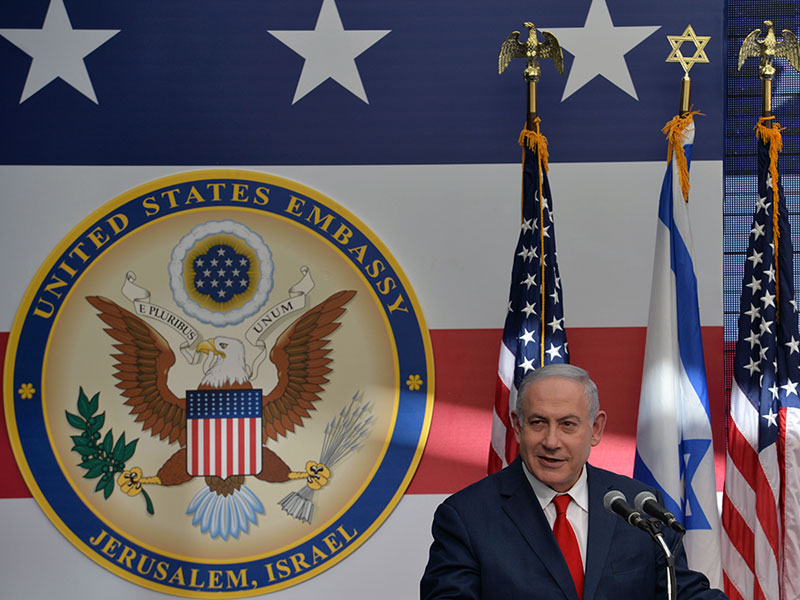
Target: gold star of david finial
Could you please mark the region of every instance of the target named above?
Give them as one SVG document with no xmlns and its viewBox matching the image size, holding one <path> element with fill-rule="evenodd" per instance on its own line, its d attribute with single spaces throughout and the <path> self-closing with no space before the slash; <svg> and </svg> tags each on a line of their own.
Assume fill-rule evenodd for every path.
<svg viewBox="0 0 800 600">
<path fill-rule="evenodd" d="M 710 39 L 710 36 L 697 36 L 694 31 L 691 25 L 689 24 L 681 36 L 669 35 L 667 37 L 672 49 L 665 62 L 679 62 L 688 76 L 689 71 L 695 63 L 710 63 L 704 49 Z M 687 57 L 682 54 L 681 47 L 684 42 L 692 42 L 695 46 L 695 51 L 693 57 Z"/>
</svg>

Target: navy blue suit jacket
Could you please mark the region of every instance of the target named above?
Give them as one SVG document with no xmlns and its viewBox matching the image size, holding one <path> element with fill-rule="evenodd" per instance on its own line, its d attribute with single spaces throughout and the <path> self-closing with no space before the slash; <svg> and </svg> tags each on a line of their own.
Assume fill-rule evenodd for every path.
<svg viewBox="0 0 800 600">
<path fill-rule="evenodd" d="M 429 561 L 421 582 L 422 600 L 443 599 L 514 599 L 577 600 L 576 592 L 567 566 L 540 505 L 523 471 L 520 458 L 506 468 L 449 497 L 436 511 L 432 529 L 434 540 L 430 550 Z M 603 508 L 602 497 L 611 489 L 618 489 L 631 501 L 638 492 L 649 488 L 638 481 L 587 465 L 587 479 L 589 499 L 589 524 L 583 600 L 652 600 L 666 598 L 666 568 L 661 551 L 647 533 L 628 524 Z M 725 600 L 726 596 L 721 591 L 710 589 L 707 579 L 702 574 L 688 570 L 685 554 L 681 548 L 676 558 L 679 599 Z M 671 532 L 665 532 L 668 544 L 673 545 L 675 538 Z"/>
</svg>

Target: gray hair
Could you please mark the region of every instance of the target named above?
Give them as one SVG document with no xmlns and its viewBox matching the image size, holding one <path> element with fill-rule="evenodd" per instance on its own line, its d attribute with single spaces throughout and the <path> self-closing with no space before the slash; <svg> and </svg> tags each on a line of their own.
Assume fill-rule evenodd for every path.
<svg viewBox="0 0 800 600">
<path fill-rule="evenodd" d="M 589 404 L 589 420 L 593 422 L 599 410 L 599 399 L 597 387 L 590 377 L 587 371 L 574 365 L 557 363 L 543 366 L 524 377 L 519 386 L 517 394 L 515 408 L 521 420 L 523 416 L 522 401 L 529 386 L 538 381 L 550 378 L 560 378 L 573 381 L 583 385 L 585 394 Z"/>
</svg>

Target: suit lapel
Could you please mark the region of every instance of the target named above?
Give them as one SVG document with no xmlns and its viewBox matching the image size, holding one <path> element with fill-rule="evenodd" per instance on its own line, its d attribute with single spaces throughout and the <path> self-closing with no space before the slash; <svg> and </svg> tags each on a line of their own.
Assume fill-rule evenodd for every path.
<svg viewBox="0 0 800 600">
<path fill-rule="evenodd" d="M 582 600 L 592 600 L 599 584 L 606 560 L 611 548 L 613 536 L 616 527 L 621 521 L 614 515 L 605 510 L 602 500 L 606 492 L 611 489 L 611 485 L 602 477 L 602 473 L 587 464 L 587 480 L 589 499 L 589 520 L 587 550 L 587 563 L 585 567 L 584 595 Z"/>
<path fill-rule="evenodd" d="M 521 460 L 517 458 L 511 466 L 502 472 L 499 487 L 502 508 L 516 526 L 527 543 L 560 587 L 566 598 L 577 600 L 574 585 L 569 570 L 541 507 L 523 472 Z"/>
</svg>

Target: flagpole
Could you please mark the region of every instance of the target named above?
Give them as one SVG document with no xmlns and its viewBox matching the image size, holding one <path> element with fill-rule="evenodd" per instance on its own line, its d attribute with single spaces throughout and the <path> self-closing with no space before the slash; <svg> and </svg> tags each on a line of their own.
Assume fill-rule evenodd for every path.
<svg viewBox="0 0 800 600">
<path fill-rule="evenodd" d="M 527 110 L 526 129 L 533 131 L 536 128 L 535 121 L 538 115 L 537 110 L 537 80 L 528 80 L 527 93 Z"/>
<path fill-rule="evenodd" d="M 679 115 L 683 116 L 690 112 L 691 102 L 690 104 L 691 86 L 691 80 L 687 71 L 681 81 L 680 104 L 679 111 Z"/>
</svg>

